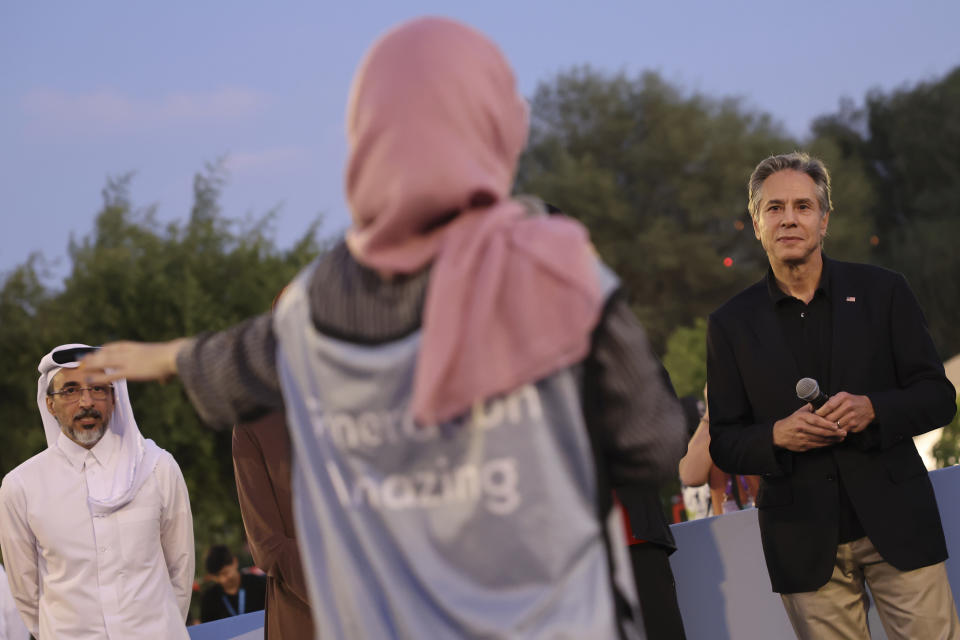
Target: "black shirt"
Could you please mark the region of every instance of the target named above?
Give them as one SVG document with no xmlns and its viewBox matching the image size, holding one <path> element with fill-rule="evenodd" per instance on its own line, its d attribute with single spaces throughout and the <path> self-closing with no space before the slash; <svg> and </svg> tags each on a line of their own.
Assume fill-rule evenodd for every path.
<svg viewBox="0 0 960 640">
<path fill-rule="evenodd" d="M 830 299 L 831 283 L 829 263 L 825 258 L 820 281 L 811 301 L 806 303 L 783 292 L 778 286 L 771 268 L 767 272 L 768 292 L 775 307 L 779 325 L 785 340 L 794 358 L 801 377 L 814 378 L 825 393 L 830 387 L 830 367 L 832 352 L 832 307 Z M 838 512 L 839 542 L 844 543 L 863 537 L 865 533 L 837 469 L 833 476 L 839 484 L 839 508 Z"/>
<path fill-rule="evenodd" d="M 240 589 L 244 590 L 244 604 L 243 611 L 240 611 L 240 602 L 239 592 L 232 595 L 226 594 L 221 585 L 215 584 L 209 587 L 203 594 L 201 602 L 201 622 L 208 622 L 255 611 L 263 610 L 265 605 L 265 586 L 266 582 L 263 576 L 251 574 L 242 574 Z"/>
</svg>

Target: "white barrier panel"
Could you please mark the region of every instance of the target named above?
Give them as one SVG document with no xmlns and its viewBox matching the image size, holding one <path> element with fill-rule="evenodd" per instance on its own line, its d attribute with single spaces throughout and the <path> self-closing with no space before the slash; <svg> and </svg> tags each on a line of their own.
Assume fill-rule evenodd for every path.
<svg viewBox="0 0 960 640">
<path fill-rule="evenodd" d="M 756 509 L 752 509 L 711 518 L 678 524 L 671 527 L 679 549 L 670 558 L 676 581 L 678 598 L 688 640 L 737 640 L 795 638 L 779 596 L 772 592 L 761 545 Z M 950 557 L 946 564 L 955 602 L 960 594 L 960 518 L 960 467 L 952 467 L 930 473 L 940 510 Z M 886 635 L 877 617 L 875 607 L 871 606 L 868 622 L 874 640 L 886 640 Z"/>
<path fill-rule="evenodd" d="M 250 613 L 193 626 L 187 628 L 191 640 L 264 640 L 264 611 L 258 611 Z"/>
</svg>

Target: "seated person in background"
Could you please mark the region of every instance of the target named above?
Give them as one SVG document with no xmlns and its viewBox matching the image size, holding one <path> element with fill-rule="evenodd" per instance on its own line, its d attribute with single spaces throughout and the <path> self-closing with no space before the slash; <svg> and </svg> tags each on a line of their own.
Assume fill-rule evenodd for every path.
<svg viewBox="0 0 960 640">
<path fill-rule="evenodd" d="M 736 476 L 726 473 L 714 464 L 709 452 L 710 439 L 709 426 L 709 413 L 706 409 L 689 443 L 686 455 L 679 461 L 679 473 L 682 484 L 688 486 L 699 486 L 709 482 L 713 516 L 753 506 L 756 498 L 759 482 L 758 476 Z M 704 390 L 704 400 L 706 404 L 707 390 L 705 385 Z"/>
<path fill-rule="evenodd" d="M 263 576 L 239 572 L 238 561 L 225 545 L 215 545 L 209 550 L 205 562 L 205 567 L 210 579 L 215 583 L 204 592 L 201 602 L 201 622 L 208 622 L 264 609 L 265 595 L 265 580 Z"/>
</svg>

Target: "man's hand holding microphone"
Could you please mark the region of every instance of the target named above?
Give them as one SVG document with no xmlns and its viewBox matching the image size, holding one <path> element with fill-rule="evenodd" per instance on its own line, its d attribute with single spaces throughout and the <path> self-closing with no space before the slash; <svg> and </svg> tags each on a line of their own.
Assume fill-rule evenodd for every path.
<svg viewBox="0 0 960 640">
<path fill-rule="evenodd" d="M 840 392 L 831 397 L 824 394 L 816 381 L 810 378 L 802 378 L 796 385 L 797 396 L 808 403 L 787 417 L 776 422 L 773 431 L 773 445 L 795 452 L 802 452 L 831 445 L 843 441 L 847 434 L 861 431 L 869 425 L 875 417 L 873 406 L 869 397 Z"/>
</svg>

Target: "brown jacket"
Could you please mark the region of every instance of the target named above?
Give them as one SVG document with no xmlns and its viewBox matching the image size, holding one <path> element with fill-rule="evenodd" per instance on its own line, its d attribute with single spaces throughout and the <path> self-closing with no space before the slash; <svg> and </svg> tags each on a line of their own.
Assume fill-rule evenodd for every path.
<svg viewBox="0 0 960 640">
<path fill-rule="evenodd" d="M 290 442 L 283 413 L 277 412 L 250 423 L 244 423 L 234 428 L 232 449 L 239 503 L 251 553 L 255 562 L 267 575 L 265 621 L 265 638 L 297 640 L 314 637 L 307 590 L 296 540 L 292 511 Z"/>
</svg>

